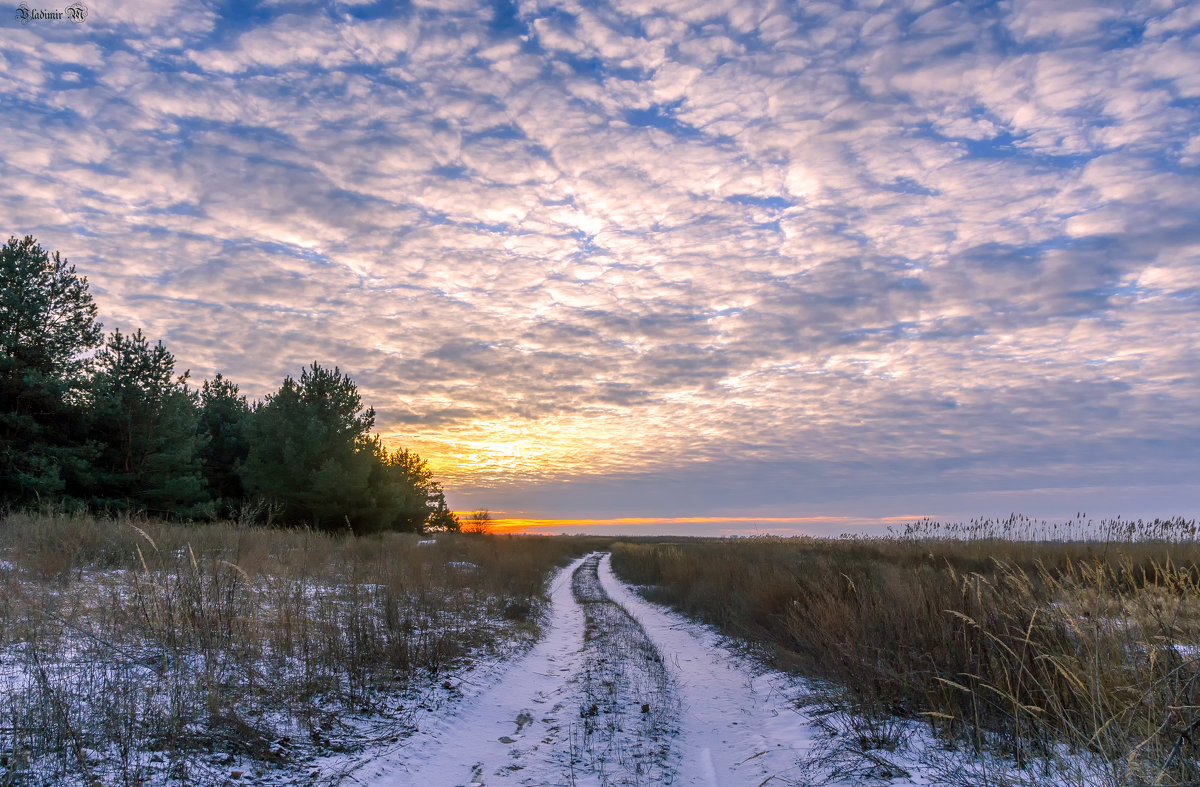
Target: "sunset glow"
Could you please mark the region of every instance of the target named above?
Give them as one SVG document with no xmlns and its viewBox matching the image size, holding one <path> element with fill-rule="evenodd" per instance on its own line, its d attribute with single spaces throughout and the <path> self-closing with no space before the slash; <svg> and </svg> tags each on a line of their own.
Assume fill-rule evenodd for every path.
<svg viewBox="0 0 1200 787">
<path fill-rule="evenodd" d="M 876 535 L 886 532 L 888 527 L 895 527 L 924 518 L 916 514 L 912 516 L 868 518 L 829 516 L 791 517 L 626 517 L 603 519 L 544 519 L 500 516 L 492 517 L 490 531 L 499 534 L 524 534 L 547 535 L 561 534 L 644 535 L 655 533 L 690 534 L 710 536 L 772 536 L 824 535 L 841 532 L 854 532 Z M 460 517 L 469 517 L 472 512 L 455 512 Z"/>
</svg>

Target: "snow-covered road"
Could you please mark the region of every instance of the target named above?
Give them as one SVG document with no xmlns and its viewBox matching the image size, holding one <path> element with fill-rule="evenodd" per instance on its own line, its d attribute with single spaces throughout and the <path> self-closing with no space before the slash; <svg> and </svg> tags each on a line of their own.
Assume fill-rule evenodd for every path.
<svg viewBox="0 0 1200 787">
<path fill-rule="evenodd" d="M 790 702 L 786 688 L 792 683 L 785 676 L 771 673 L 754 674 L 749 665 L 729 652 L 712 632 L 643 599 L 613 574 L 607 553 L 600 562 L 600 579 L 609 596 L 641 623 L 671 669 L 681 709 L 679 735 L 674 744 L 681 756 L 675 784 L 720 787 L 769 783 L 788 784 L 797 773 L 797 760 L 807 753 L 812 744 L 812 727 Z"/>
<path fill-rule="evenodd" d="M 812 728 L 789 701 L 782 674 L 754 674 L 709 631 L 643 600 L 612 573 L 607 554 L 581 558 L 557 576 L 551 588 L 551 614 L 542 639 L 529 653 L 506 668 L 488 671 L 494 681 L 421 723 L 421 729 L 392 754 L 355 775 L 360 783 L 393 787 L 448 787 L 452 785 L 701 785 L 705 787 L 796 783 L 797 763 L 811 745 Z"/>
<path fill-rule="evenodd" d="M 569 750 L 562 742 L 569 737 L 564 729 L 579 715 L 572 701 L 572 677 L 579 673 L 583 660 L 585 616 L 582 607 L 573 600 L 571 579 L 586 558 L 579 558 L 555 577 L 550 591 L 551 610 L 544 635 L 530 652 L 501 673 L 491 676 L 496 681 L 436 718 L 429 719 L 401 750 L 393 754 L 374 777 L 357 777 L 372 785 L 439 787 L 500 783 L 521 784 L 556 784 L 564 772 L 570 773 Z"/>
</svg>

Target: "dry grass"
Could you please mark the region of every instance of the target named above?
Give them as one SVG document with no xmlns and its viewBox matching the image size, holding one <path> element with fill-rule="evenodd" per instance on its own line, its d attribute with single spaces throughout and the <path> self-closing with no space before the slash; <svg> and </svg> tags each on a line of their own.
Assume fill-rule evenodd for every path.
<svg viewBox="0 0 1200 787">
<path fill-rule="evenodd" d="M 872 774 L 885 776 L 887 759 L 877 755 L 900 744 L 908 729 L 896 719 L 924 720 L 948 746 L 967 747 L 978 755 L 1002 755 L 1004 766 L 987 768 L 988 757 L 976 758 L 977 766 L 946 776 L 968 784 L 1036 783 L 1048 772 L 1068 781 L 1073 768 L 1080 784 L 1179 785 L 1200 783 L 1200 696 L 1200 546 L 1179 533 L 1194 533 L 1194 523 L 1180 521 L 1177 527 L 1118 523 L 1122 540 L 1059 543 L 969 537 L 989 529 L 966 526 L 955 539 L 945 537 L 952 529 L 926 523 L 902 537 L 873 540 L 764 539 L 616 545 L 612 565 L 628 581 L 651 586 L 648 594 L 766 650 L 775 663 L 836 687 L 823 700 L 824 709 L 839 716 L 840 751 L 858 751 Z"/>
<path fill-rule="evenodd" d="M 196 527 L 141 520 L 13 514 L 0 520 L 0 710 L 0 784 L 49 783 L 219 783 L 238 771 L 297 773 L 320 754 L 355 749 L 405 734 L 419 705 L 433 706 L 454 688 L 442 677 L 480 654 L 502 654 L 532 640 L 550 569 L 591 548 L 585 540 L 536 538 L 388 535 L 369 537 L 216 525 Z M 309 781 L 335 779 L 317 769 Z"/>
<path fill-rule="evenodd" d="M 599 554 L 592 556 L 575 570 L 572 580 L 573 595 L 584 611 L 586 622 L 584 635 L 586 660 L 581 683 L 579 723 L 571 729 L 571 785 L 576 784 L 575 765 L 582 765 L 588 776 L 601 786 L 670 784 L 672 780 L 671 743 L 677 733 L 678 706 L 669 672 L 660 654 L 640 624 L 606 594 L 598 577 Z"/>
</svg>

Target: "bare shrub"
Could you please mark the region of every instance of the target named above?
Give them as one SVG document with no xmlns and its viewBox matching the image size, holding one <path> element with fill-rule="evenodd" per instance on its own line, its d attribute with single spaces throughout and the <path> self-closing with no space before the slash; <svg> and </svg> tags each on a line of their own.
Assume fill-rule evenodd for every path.
<svg viewBox="0 0 1200 787">
<path fill-rule="evenodd" d="M 461 524 L 461 532 L 474 535 L 481 535 L 489 533 L 492 528 L 491 514 L 486 510 L 477 510 L 463 517 Z"/>
</svg>

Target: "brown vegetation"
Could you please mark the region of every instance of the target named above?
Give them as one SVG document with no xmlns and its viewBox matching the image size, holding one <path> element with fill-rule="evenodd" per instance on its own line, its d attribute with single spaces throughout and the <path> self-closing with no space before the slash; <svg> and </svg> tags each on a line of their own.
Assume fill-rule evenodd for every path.
<svg viewBox="0 0 1200 787">
<path fill-rule="evenodd" d="M 12 514 L 0 522 L 0 783 L 137 783 L 162 773 L 186 783 L 214 783 L 229 776 L 231 768 L 299 767 L 322 752 L 350 750 L 406 733 L 417 706 L 436 704 L 438 694 L 454 691 L 446 676 L 464 665 L 464 657 L 512 649 L 532 639 L 548 572 L 590 546 L 584 540 L 525 537 L 469 538 L 450 533 L 423 540 L 418 535 L 390 534 L 367 537 L 222 525 L 188 526 L 147 520 Z"/>
<path fill-rule="evenodd" d="M 841 746 L 866 754 L 896 746 L 897 718 L 923 719 L 948 743 L 1003 755 L 1034 784 L 1038 768 L 1061 772 L 1067 762 L 1086 763 L 1092 776 L 1112 785 L 1197 784 L 1200 724 L 1200 546 L 1193 542 L 1194 522 L 1119 523 L 1105 532 L 1122 534 L 1122 540 L 1056 543 L 1021 539 L 1027 521 L 1009 520 L 1006 539 L 972 537 L 998 530 L 987 521 L 952 529 L 924 522 L 895 538 L 835 540 L 761 538 L 718 541 L 683 540 L 670 544 L 617 544 L 613 550 L 613 568 L 628 581 L 647 586 L 647 594 L 766 650 L 775 663 L 836 687 L 821 704 L 850 724 Z M 977 772 L 965 780 L 984 784 Z"/>
</svg>

